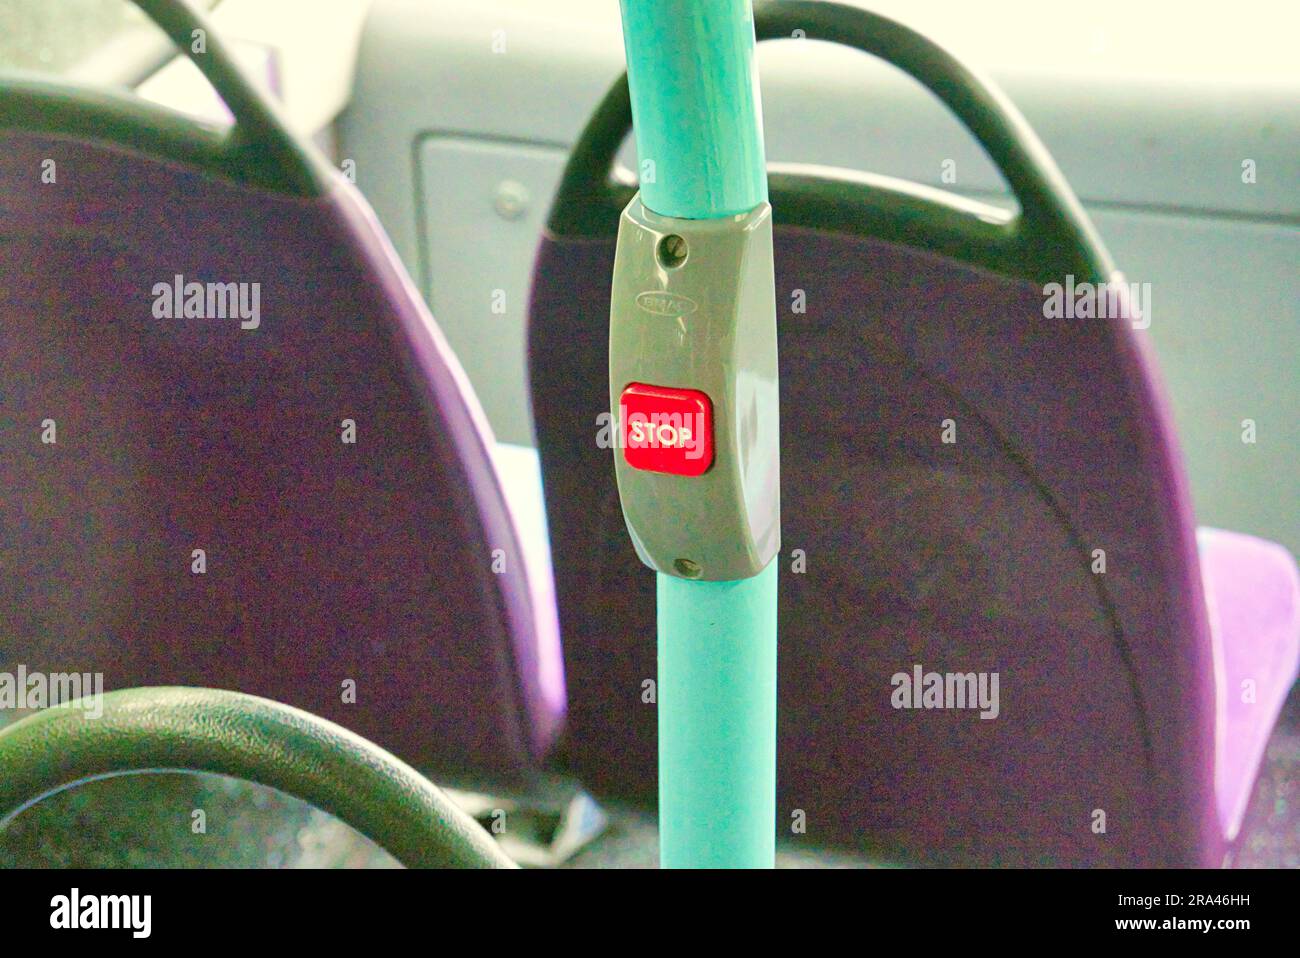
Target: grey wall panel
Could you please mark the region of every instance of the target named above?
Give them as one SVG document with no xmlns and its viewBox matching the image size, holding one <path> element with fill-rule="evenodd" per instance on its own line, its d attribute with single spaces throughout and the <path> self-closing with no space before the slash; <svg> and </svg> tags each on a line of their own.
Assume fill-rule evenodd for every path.
<svg viewBox="0 0 1300 958">
<path fill-rule="evenodd" d="M 1090 213 L 1130 282 L 1151 283 L 1151 335 L 1163 373 L 1187 463 L 1198 522 L 1275 539 L 1300 556 L 1300 341 L 1300 298 L 1297 294 L 1297 276 L 1300 271 L 1300 232 L 1293 227 L 1093 208 Z M 1242 420 L 1256 423 L 1256 442 L 1242 442 Z"/>
<path fill-rule="evenodd" d="M 456 319 L 442 326 L 472 383 L 499 440 L 532 446 L 533 438 L 526 394 L 525 325 L 533 254 L 568 153 L 562 148 L 452 136 L 429 136 L 422 141 L 418 154 L 422 203 L 418 213 L 427 274 L 425 292 L 434 315 Z"/>
</svg>

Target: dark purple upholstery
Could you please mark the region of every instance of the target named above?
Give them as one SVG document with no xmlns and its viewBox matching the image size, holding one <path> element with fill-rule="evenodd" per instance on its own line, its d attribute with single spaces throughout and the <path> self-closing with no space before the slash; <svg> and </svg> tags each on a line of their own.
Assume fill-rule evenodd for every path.
<svg viewBox="0 0 1300 958">
<path fill-rule="evenodd" d="M 794 288 L 806 291 L 807 313 L 780 312 L 783 522 L 780 623 L 778 821 L 803 808 L 809 843 L 849 843 L 913 861 L 979 864 L 1214 865 L 1227 849 L 1215 801 L 1215 665 L 1183 472 L 1141 334 L 1124 320 L 1044 319 L 1042 289 L 904 246 L 779 225 L 776 236 L 777 302 L 789 305 Z M 607 402 L 606 346 L 613 239 L 545 239 L 537 262 L 530 335 L 533 398 L 546 490 L 570 699 L 564 755 L 597 791 L 654 800 L 656 715 L 637 693 L 655 671 L 654 576 L 636 560 L 624 528 L 607 449 L 597 448 L 595 421 Z M 929 671 L 999 673 L 1001 715 L 985 722 L 974 712 L 891 708 L 891 676 L 917 664 Z M 940 442 L 945 419 L 957 422 L 957 443 Z M 1091 571 L 1093 549 L 1105 549 L 1106 573 Z M 806 556 L 806 573 L 792 572 L 796 549 Z M 1105 833 L 1093 831 L 1097 809 L 1105 812 Z"/>
<path fill-rule="evenodd" d="M 519 778 L 533 768 L 558 727 L 564 690 L 544 685 L 540 660 L 558 654 L 554 632 L 532 603 L 516 533 L 489 458 L 490 433 L 462 372 L 367 208 L 340 176 L 325 197 L 307 201 L 251 189 L 116 148 L 35 134 L 0 132 L 0 608 L 0 668 L 103 670 L 108 688 L 180 683 L 234 688 L 291 703 L 341 723 L 448 781 Z M 244 331 L 236 319 L 155 319 L 151 288 L 177 274 L 200 282 L 260 282 L 260 328 Z M 57 184 L 40 184 L 41 159 L 57 160 Z M 191 573 L 191 551 L 206 549 L 207 574 Z M 57 445 L 41 444 L 41 422 L 57 422 Z M 356 421 L 356 445 L 341 442 L 343 419 Z M 356 704 L 342 702 L 346 680 L 356 682 Z"/>
</svg>

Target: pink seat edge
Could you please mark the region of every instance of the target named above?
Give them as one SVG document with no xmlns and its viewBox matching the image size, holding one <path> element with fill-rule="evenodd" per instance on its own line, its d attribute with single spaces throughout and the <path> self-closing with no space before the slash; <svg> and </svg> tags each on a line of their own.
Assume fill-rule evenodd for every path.
<svg viewBox="0 0 1300 958">
<path fill-rule="evenodd" d="M 1254 536 L 1203 527 L 1197 529 L 1198 552 L 1210 626 L 1216 686 L 1215 783 L 1218 817 L 1224 838 L 1229 844 L 1237 839 L 1269 738 L 1286 699 L 1300 671 L 1300 575 L 1293 557 L 1283 546 Z"/>
</svg>

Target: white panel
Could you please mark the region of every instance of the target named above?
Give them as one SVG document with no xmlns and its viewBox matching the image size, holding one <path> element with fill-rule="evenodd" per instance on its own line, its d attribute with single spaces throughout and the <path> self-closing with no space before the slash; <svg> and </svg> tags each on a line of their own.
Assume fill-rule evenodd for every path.
<svg viewBox="0 0 1300 958">
<path fill-rule="evenodd" d="M 424 140 L 419 151 L 424 246 L 429 273 L 424 279 L 430 307 L 465 368 L 499 441 L 528 445 L 533 443 L 526 393 L 525 319 L 533 258 L 544 221 L 567 155 L 563 149 L 528 144 L 434 135 Z"/>
</svg>

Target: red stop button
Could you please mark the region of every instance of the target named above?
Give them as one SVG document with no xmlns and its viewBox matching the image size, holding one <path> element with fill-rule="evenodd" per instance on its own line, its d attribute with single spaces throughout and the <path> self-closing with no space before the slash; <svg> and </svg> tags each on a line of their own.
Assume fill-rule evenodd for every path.
<svg viewBox="0 0 1300 958">
<path fill-rule="evenodd" d="M 632 383 L 624 389 L 620 402 L 621 437 L 626 463 L 637 469 L 686 476 L 699 476 L 710 468 L 714 459 L 712 405 L 708 396 L 702 391 Z"/>
</svg>

